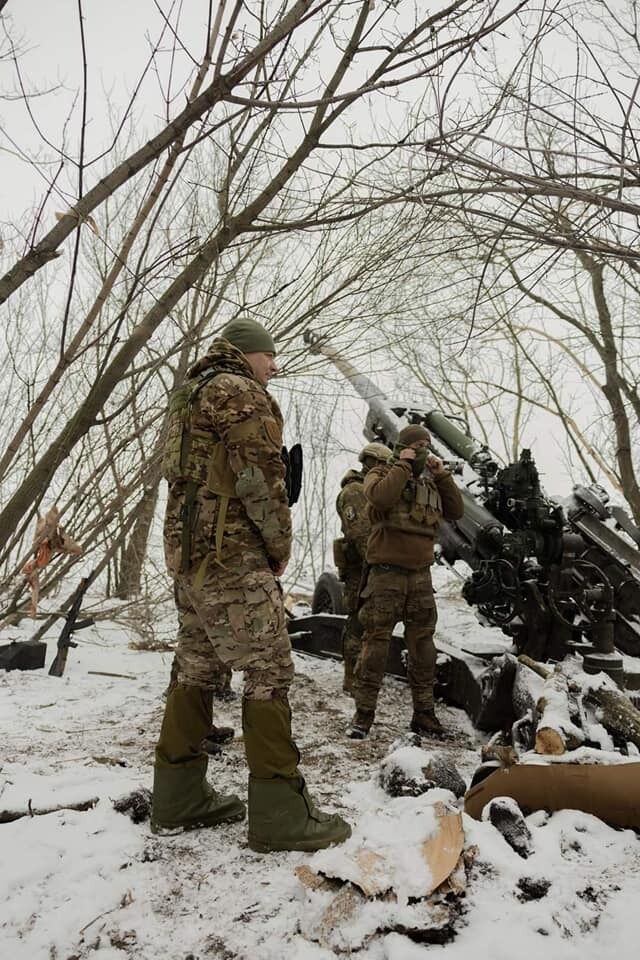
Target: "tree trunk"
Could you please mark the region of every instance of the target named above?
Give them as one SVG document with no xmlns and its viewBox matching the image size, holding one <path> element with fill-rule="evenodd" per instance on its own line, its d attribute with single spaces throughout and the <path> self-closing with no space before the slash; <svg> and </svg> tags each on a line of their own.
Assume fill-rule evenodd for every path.
<svg viewBox="0 0 640 960">
<path fill-rule="evenodd" d="M 115 593 L 118 598 L 124 600 L 141 593 L 141 576 L 148 545 L 148 539 L 158 500 L 160 478 L 159 473 L 153 485 L 145 488 L 142 496 L 135 509 L 137 517 L 131 536 L 122 556 Z"/>
</svg>

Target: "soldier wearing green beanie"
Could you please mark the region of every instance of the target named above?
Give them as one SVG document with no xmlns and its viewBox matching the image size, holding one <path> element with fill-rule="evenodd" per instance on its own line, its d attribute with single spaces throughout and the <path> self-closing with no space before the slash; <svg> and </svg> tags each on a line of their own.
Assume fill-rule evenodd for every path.
<svg viewBox="0 0 640 960">
<path fill-rule="evenodd" d="M 258 352 L 276 354 L 276 347 L 272 336 L 263 326 L 253 319 L 245 317 L 232 320 L 222 329 L 220 336 L 235 346 L 245 355 Z"/>
<path fill-rule="evenodd" d="M 254 851 L 315 850 L 343 841 L 350 835 L 349 825 L 337 815 L 324 813 L 313 804 L 298 766 L 300 755 L 292 735 L 288 691 L 294 672 L 281 589 L 276 578 L 285 572 L 291 549 L 291 519 L 281 454 L 283 421 L 279 406 L 265 388 L 276 372 L 274 339 L 260 323 L 244 317 L 231 321 L 187 374 L 187 382 L 172 396 L 162 470 L 169 485 L 164 531 L 165 555 L 180 615 L 176 656 L 179 675 L 169 692 L 155 757 L 152 827 L 156 832 L 171 832 L 244 819 L 246 806 L 237 796 L 220 794 L 206 781 L 207 757 L 201 745 L 211 726 L 212 692 L 220 666 L 244 672 L 242 715 L 244 745 L 249 773 L 248 793 L 249 845 Z"/>
<path fill-rule="evenodd" d="M 354 739 L 366 738 L 374 719 L 378 695 L 382 684 L 392 630 L 399 621 L 403 623 L 408 659 L 407 675 L 413 702 L 412 731 L 424 735 L 439 734 L 443 730 L 434 710 L 433 694 L 436 654 L 433 638 L 437 616 L 430 569 L 433 559 L 433 543 L 440 518 L 457 519 L 463 515 L 463 502 L 459 489 L 441 460 L 429 451 L 430 436 L 424 426 L 408 425 L 400 431 L 391 459 L 372 468 L 364 479 L 364 496 L 368 502 L 371 527 L 366 549 L 367 579 L 360 592 L 361 602 L 359 616 L 363 631 L 361 651 L 356 664 L 353 693 L 357 709 L 348 735 Z"/>
</svg>

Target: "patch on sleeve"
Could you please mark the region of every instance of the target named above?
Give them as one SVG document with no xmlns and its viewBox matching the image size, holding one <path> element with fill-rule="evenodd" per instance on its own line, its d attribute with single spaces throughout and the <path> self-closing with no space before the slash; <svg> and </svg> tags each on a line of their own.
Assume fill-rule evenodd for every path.
<svg viewBox="0 0 640 960">
<path fill-rule="evenodd" d="M 269 418 L 265 418 L 263 421 L 264 426 L 268 437 L 275 446 L 279 449 L 282 445 L 282 434 L 279 426 L 276 420 Z"/>
<path fill-rule="evenodd" d="M 351 522 L 356 519 L 357 514 L 353 507 L 349 505 L 345 509 L 344 513 L 345 515 L 345 519 Z"/>
</svg>

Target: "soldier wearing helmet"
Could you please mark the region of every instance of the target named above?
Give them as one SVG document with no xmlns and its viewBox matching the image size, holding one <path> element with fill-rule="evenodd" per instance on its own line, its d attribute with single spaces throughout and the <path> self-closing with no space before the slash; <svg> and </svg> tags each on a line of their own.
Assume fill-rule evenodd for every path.
<svg viewBox="0 0 640 960">
<path fill-rule="evenodd" d="M 336 509 L 340 519 L 343 536 L 334 542 L 334 559 L 340 578 L 344 583 L 345 602 L 347 607 L 347 620 L 343 633 L 343 648 L 344 670 L 343 690 L 351 694 L 355 664 L 360 650 L 362 631 L 358 618 L 359 589 L 362 576 L 367 542 L 370 531 L 367 504 L 363 491 L 364 478 L 373 466 L 386 462 L 391 457 L 391 450 L 382 443 L 373 442 L 367 444 L 360 452 L 358 459 L 362 466 L 360 470 L 350 469 L 341 480 L 341 489 L 336 502 Z"/>
<path fill-rule="evenodd" d="M 391 459 L 370 469 L 364 481 L 363 493 L 367 502 L 371 530 L 366 548 L 367 578 L 360 591 L 359 619 L 363 629 L 361 650 L 356 667 L 353 688 L 356 711 L 349 734 L 354 740 L 366 737 L 374 719 L 378 695 L 383 679 L 390 639 L 396 623 L 403 622 L 408 659 L 407 673 L 413 701 L 412 731 L 426 735 L 443 732 L 434 710 L 433 694 L 436 654 L 433 638 L 437 615 L 431 579 L 434 538 L 441 518 L 458 519 L 463 515 L 464 507 L 460 491 L 442 461 L 429 450 L 430 436 L 425 428 L 416 424 L 401 429 Z"/>
</svg>

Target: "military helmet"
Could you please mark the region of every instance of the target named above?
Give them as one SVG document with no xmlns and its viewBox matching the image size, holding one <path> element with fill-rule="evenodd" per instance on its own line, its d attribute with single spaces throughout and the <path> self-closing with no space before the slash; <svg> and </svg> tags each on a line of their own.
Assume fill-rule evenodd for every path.
<svg viewBox="0 0 640 960">
<path fill-rule="evenodd" d="M 382 462 L 386 462 L 392 455 L 392 451 L 386 446 L 379 442 L 370 442 L 361 451 L 358 457 L 359 463 L 364 463 L 365 458 L 369 457 Z"/>
</svg>

